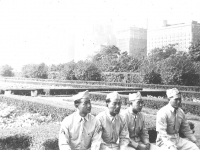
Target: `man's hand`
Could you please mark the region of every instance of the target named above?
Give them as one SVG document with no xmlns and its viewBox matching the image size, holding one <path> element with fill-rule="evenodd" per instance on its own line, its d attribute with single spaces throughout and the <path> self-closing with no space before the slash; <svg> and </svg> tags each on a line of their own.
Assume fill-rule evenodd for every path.
<svg viewBox="0 0 200 150">
<path fill-rule="evenodd" d="M 146 146 L 146 150 L 149 150 L 150 148 L 150 143 L 145 144 Z"/>
<path fill-rule="evenodd" d="M 175 145 L 173 145 L 169 147 L 169 150 L 177 150 L 177 149 Z"/>
<path fill-rule="evenodd" d="M 137 146 L 136 150 L 149 150 L 147 148 L 149 147 L 143 144 L 138 144 L 138 148 Z"/>
</svg>

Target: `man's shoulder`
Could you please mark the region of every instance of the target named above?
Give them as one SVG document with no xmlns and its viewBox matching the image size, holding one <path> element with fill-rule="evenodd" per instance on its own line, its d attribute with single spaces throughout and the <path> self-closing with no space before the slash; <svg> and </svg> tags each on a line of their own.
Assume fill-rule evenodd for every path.
<svg viewBox="0 0 200 150">
<path fill-rule="evenodd" d="M 138 112 L 138 116 L 141 118 L 145 118 L 145 114 L 142 112 Z"/>
<path fill-rule="evenodd" d="M 89 121 L 94 122 L 96 122 L 97 118 L 93 115 L 90 113 L 89 112 L 88 117 Z"/>
<path fill-rule="evenodd" d="M 66 124 L 65 125 L 72 123 L 70 122 L 73 122 L 74 117 L 75 119 L 75 113 L 77 112 L 73 112 L 73 113 L 67 116 L 63 119 L 62 124 Z"/>
<path fill-rule="evenodd" d="M 158 110 L 158 114 L 160 112 L 161 114 L 164 110 L 164 112 L 168 109 L 168 105 L 166 105 L 162 107 Z"/>
</svg>

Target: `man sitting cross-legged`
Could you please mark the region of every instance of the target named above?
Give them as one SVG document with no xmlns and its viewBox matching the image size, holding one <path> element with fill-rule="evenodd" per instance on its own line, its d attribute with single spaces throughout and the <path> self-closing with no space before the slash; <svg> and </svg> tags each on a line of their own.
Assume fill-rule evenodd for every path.
<svg viewBox="0 0 200 150">
<path fill-rule="evenodd" d="M 117 92 L 113 92 L 109 94 L 108 93 L 106 100 L 107 110 L 98 114 L 97 117 L 97 118 L 100 122 L 102 130 L 102 141 L 101 145 L 100 150 L 126 150 L 127 146 L 129 142 L 129 136 L 126 122 L 122 116 L 120 115 L 119 114 L 121 107 L 121 102 L 119 94 Z M 119 144 L 118 142 L 119 139 Z"/>
<path fill-rule="evenodd" d="M 101 142 L 101 130 L 100 125 L 98 121 L 94 116 L 90 114 L 91 110 L 91 103 L 89 97 L 89 93 L 90 92 L 86 91 L 85 92 L 81 92 L 73 97 L 75 106 L 77 109 L 77 111 L 70 115 L 65 118 L 61 124 L 61 126 L 59 134 L 59 146 L 60 150 L 99 150 Z"/>
</svg>

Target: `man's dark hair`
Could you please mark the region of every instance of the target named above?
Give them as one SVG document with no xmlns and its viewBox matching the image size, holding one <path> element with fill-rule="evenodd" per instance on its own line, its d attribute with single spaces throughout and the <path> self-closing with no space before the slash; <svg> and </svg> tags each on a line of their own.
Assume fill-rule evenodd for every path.
<svg viewBox="0 0 200 150">
<path fill-rule="evenodd" d="M 81 101 L 81 99 L 76 100 L 74 102 L 74 106 L 77 108 L 79 105 Z"/>
<path fill-rule="evenodd" d="M 106 99 L 106 105 L 108 108 L 108 104 L 112 101 L 110 99 Z"/>
</svg>

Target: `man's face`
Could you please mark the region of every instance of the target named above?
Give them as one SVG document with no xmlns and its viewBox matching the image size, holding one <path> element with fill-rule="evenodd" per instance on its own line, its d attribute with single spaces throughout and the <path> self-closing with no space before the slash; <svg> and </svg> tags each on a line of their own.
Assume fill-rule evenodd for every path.
<svg viewBox="0 0 200 150">
<path fill-rule="evenodd" d="M 85 99 L 81 99 L 79 105 L 78 104 L 78 108 L 80 112 L 80 113 L 85 114 L 87 114 L 91 112 L 91 103 L 89 98 L 83 98 Z"/>
<path fill-rule="evenodd" d="M 121 100 L 119 99 L 111 99 L 107 106 L 111 115 L 114 116 L 118 114 L 119 114 L 121 107 Z"/>
<path fill-rule="evenodd" d="M 140 112 L 142 110 L 144 103 L 142 99 L 138 99 L 138 100 L 131 101 L 132 103 L 131 107 L 133 112 L 136 113 Z"/>
<path fill-rule="evenodd" d="M 176 98 L 173 97 L 169 99 L 171 100 L 169 101 L 170 105 L 176 109 L 179 107 L 180 107 L 181 103 L 181 98 L 179 97 L 180 98 L 176 97 Z"/>
</svg>

